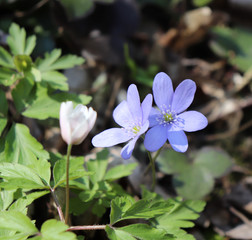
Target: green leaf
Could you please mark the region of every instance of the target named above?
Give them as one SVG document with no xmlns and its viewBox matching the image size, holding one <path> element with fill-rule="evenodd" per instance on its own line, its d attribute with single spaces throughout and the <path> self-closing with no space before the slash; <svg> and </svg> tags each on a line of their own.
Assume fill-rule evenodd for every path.
<svg viewBox="0 0 252 240">
<path fill-rule="evenodd" d="M 193 4 L 197 7 L 201 7 L 206 5 L 212 2 L 212 0 L 193 0 Z"/>
<path fill-rule="evenodd" d="M 194 163 L 195 164 L 205 167 L 210 174 L 214 177 L 220 177 L 228 171 L 232 166 L 233 165 L 230 156 L 225 152 L 223 150 L 211 147 L 205 147 L 199 152 L 197 154 L 195 158 Z"/>
<path fill-rule="evenodd" d="M 5 67 L 8 68 L 15 68 L 13 61 L 13 59 L 11 55 L 2 47 L 0 47 L 0 65 Z"/>
<path fill-rule="evenodd" d="M 75 55 L 66 55 L 62 57 L 60 57 L 61 53 L 61 50 L 59 49 L 55 49 L 50 53 L 46 53 L 45 55 L 45 59 L 38 59 L 35 64 L 40 71 L 43 72 L 52 71 L 62 69 L 70 68 L 76 66 L 74 65 L 79 65 L 83 63 L 84 63 L 84 59 Z"/>
<path fill-rule="evenodd" d="M 71 232 L 67 232 L 68 226 L 64 223 L 60 221 L 58 221 L 54 219 L 50 219 L 43 223 L 42 227 L 41 228 L 41 236 L 42 234 L 41 240 L 77 240 L 76 236 L 75 234 Z"/>
<path fill-rule="evenodd" d="M 124 196 L 126 197 L 117 197 L 111 201 L 111 207 L 110 220 L 110 224 L 113 224 L 121 219 L 124 212 L 125 212 L 133 205 L 135 201 L 132 197 L 128 196 Z"/>
<path fill-rule="evenodd" d="M 151 240 L 155 239 L 162 240 L 175 240 L 176 238 L 171 235 L 167 234 L 166 230 L 154 228 L 146 224 L 132 224 L 127 226 L 119 228 L 122 231 L 126 232 L 130 234 L 137 239 L 144 240 Z"/>
<path fill-rule="evenodd" d="M 9 34 L 10 34 L 7 39 L 7 42 L 10 48 L 13 55 L 30 55 L 33 50 L 35 46 L 36 41 L 36 37 L 34 36 L 30 36 L 26 41 L 26 30 L 25 32 L 24 28 L 20 28 L 16 23 L 12 23 L 9 30 Z"/>
<path fill-rule="evenodd" d="M 8 105 L 5 95 L 4 91 L 1 88 L 0 91 L 0 103 L 1 101 L 0 108 L 0 136 L 2 132 L 3 131 L 7 124 L 7 119 Z"/>
<path fill-rule="evenodd" d="M 223 151 L 215 148 L 206 147 L 192 156 L 194 158 L 193 162 L 187 159 L 186 155 L 181 154 L 174 151 L 165 151 L 161 154 L 159 159 L 157 161 L 159 165 L 161 171 L 168 174 L 174 174 L 173 179 L 173 184 L 178 194 L 183 197 L 187 199 L 201 199 L 210 192 L 211 192 L 214 186 L 214 178 L 222 176 L 227 170 L 231 168 L 232 162 L 229 156 Z"/>
<path fill-rule="evenodd" d="M 75 158 L 70 158 L 69 175 L 69 179 L 71 180 L 75 179 L 92 174 L 93 173 L 85 171 L 84 166 L 84 158 L 82 157 L 77 157 Z M 56 162 L 53 169 L 54 183 L 54 188 L 58 187 L 60 185 L 65 183 L 66 181 L 66 159 L 63 159 Z"/>
<path fill-rule="evenodd" d="M 27 55 L 30 55 L 34 49 L 36 45 L 36 36 L 32 35 L 33 36 L 29 36 L 26 41 L 25 51 L 23 52 Z"/>
<path fill-rule="evenodd" d="M 14 194 L 15 190 L 1 190 L 0 193 L 0 211 L 7 210 L 7 209 L 13 201 L 14 199 Z"/>
<path fill-rule="evenodd" d="M 34 87 L 34 82 L 29 78 L 24 78 L 20 80 L 20 81 L 15 87 L 12 91 L 12 95 L 16 108 L 20 114 L 26 107 L 28 107 L 30 102 L 32 101 L 34 97 L 32 93 L 33 85 Z"/>
<path fill-rule="evenodd" d="M 251 61 L 252 63 L 252 49 L 251 45 L 252 37 L 252 33 L 250 29 L 235 27 L 233 28 L 223 27 L 215 27 L 211 29 L 212 34 L 213 38 L 210 44 L 211 49 L 218 55 L 228 59 L 229 63 L 237 67 L 242 71 L 246 72 L 252 66 Z"/>
<path fill-rule="evenodd" d="M 104 180 L 114 180 L 127 176 L 131 175 L 133 171 L 137 166 L 137 163 L 132 163 L 128 164 L 122 164 L 114 167 L 108 170 L 105 175 Z"/>
<path fill-rule="evenodd" d="M 142 199 L 150 199 L 159 201 L 164 199 L 158 194 L 154 192 L 149 192 L 151 191 L 147 190 L 146 186 L 142 185 L 141 187 L 142 191 Z"/>
<path fill-rule="evenodd" d="M 45 53 L 45 59 L 42 59 L 38 58 L 35 63 L 35 64 L 37 67 L 41 72 L 48 71 L 49 71 L 49 67 L 59 58 L 61 54 L 61 50 L 59 49 L 55 49 L 50 53 Z"/>
<path fill-rule="evenodd" d="M 6 68 L 0 68 L 0 84 L 1 84 L 5 86 L 10 86 L 17 81 L 20 77 L 19 73 L 18 73 L 14 70 Z"/>
<path fill-rule="evenodd" d="M 18 232 L 26 234 L 27 236 L 32 235 L 38 232 L 37 228 L 35 226 L 32 222 L 27 216 L 20 212 L 16 211 L 4 211 L 0 212 L 0 229 L 13 230 L 17 231 Z"/>
<path fill-rule="evenodd" d="M 27 165 L 36 172 L 42 180 L 43 182 L 49 186 L 50 186 L 51 172 L 51 163 L 44 159 L 37 159 L 39 160 L 32 162 L 34 163 Z"/>
<path fill-rule="evenodd" d="M 16 163 L 0 163 L 0 176 L 6 181 L 4 181 L 0 183 L 0 187 L 12 190 L 15 189 L 19 188 L 28 189 L 39 189 L 48 188 L 48 187 L 44 185 L 44 184 L 40 178 L 34 170 L 30 168 L 20 164 Z"/>
<path fill-rule="evenodd" d="M 127 219 L 142 218 L 146 219 L 153 218 L 153 217 L 161 215 L 168 212 L 173 208 L 173 204 L 169 202 L 165 201 L 154 201 L 151 199 L 143 199 L 136 202 L 134 202 L 132 198 L 126 197 L 118 197 L 111 201 L 111 207 L 110 224 L 114 224 L 116 222 Z"/>
<path fill-rule="evenodd" d="M 178 238 L 181 239 L 195 239 L 190 236 L 192 235 L 187 235 L 186 232 L 179 228 L 186 228 L 193 227 L 194 223 L 190 221 L 197 219 L 199 217 L 199 213 L 203 210 L 205 206 L 205 202 L 198 200 L 194 200 L 180 201 L 182 200 L 178 198 L 176 199 L 169 199 L 168 201 L 172 204 L 174 204 L 173 209 L 169 212 L 159 216 L 151 220 L 152 225 L 156 227 L 157 228 L 161 228 L 167 231 L 167 233 L 172 234 L 179 237 L 183 236 L 183 238 Z"/>
<path fill-rule="evenodd" d="M 49 191 L 36 191 L 38 192 L 33 192 L 22 197 L 16 200 L 9 208 L 9 210 L 18 211 L 24 213 L 22 214 L 27 214 L 27 207 L 35 200 L 51 192 Z"/>
<path fill-rule="evenodd" d="M 5 161 L 8 162 L 18 163 L 26 165 L 32 164 L 30 165 L 38 164 L 37 159 L 48 159 L 49 157 L 49 153 L 44 150 L 42 145 L 33 137 L 30 135 L 28 127 L 22 124 L 13 124 L 10 130 L 7 135 L 6 139 L 4 152 L 5 154 Z"/>
<path fill-rule="evenodd" d="M 0 90 L 0 103 L 1 101 L 0 108 L 0 115 L 1 117 L 5 117 L 7 116 L 8 108 L 8 104 L 5 96 L 5 92 L 1 89 Z"/>
<path fill-rule="evenodd" d="M 51 96 L 48 96 L 47 88 L 39 87 L 36 94 L 36 98 L 32 103 L 22 114 L 27 117 L 43 120 L 51 117 L 52 118 L 59 118 L 59 112 L 61 103 L 65 101 L 72 101 L 75 103 L 86 105 L 91 101 L 91 97 L 83 94 L 72 94 L 65 92 L 52 94 Z"/>
<path fill-rule="evenodd" d="M 132 237 L 131 234 L 128 233 L 114 228 L 112 228 L 108 226 L 106 226 L 105 230 L 110 240 L 136 240 L 136 238 Z"/>
<path fill-rule="evenodd" d="M 185 166 L 181 172 L 173 177 L 173 184 L 175 188 L 177 193 L 187 199 L 201 199 L 210 192 L 211 192 L 214 186 L 214 179 L 213 177 L 208 170 L 203 167 L 202 167 L 198 165 L 195 164 L 191 165 Z"/>
<path fill-rule="evenodd" d="M 77 0 L 60 0 L 61 4 L 63 5 L 66 12 L 69 18 L 72 19 L 82 17 L 92 8 L 93 8 L 94 4 L 92 0 L 81 1 Z"/>
<path fill-rule="evenodd" d="M 107 233 L 108 237 L 112 240 L 123 240 L 127 239 L 138 240 L 136 239 L 143 240 L 151 240 L 155 239 L 162 240 L 175 240 L 176 238 L 169 234 L 164 230 L 162 229 L 158 229 L 148 226 L 150 225 L 144 224 L 132 224 L 127 226 L 119 228 L 112 228 L 108 226 L 106 226 L 105 230 Z"/>
<path fill-rule="evenodd" d="M 105 175 L 108 163 L 108 157 L 109 153 L 107 149 L 103 149 L 101 152 L 97 153 L 96 160 L 91 159 L 86 163 L 88 171 L 94 172 L 94 173 L 90 178 L 93 183 L 95 183 L 99 181 L 103 180 L 103 179 Z"/>
<path fill-rule="evenodd" d="M 185 154 L 177 152 L 173 150 L 165 150 L 167 151 L 162 151 L 160 155 L 157 160 L 158 166 L 159 164 L 160 171 L 165 172 L 163 173 L 170 174 L 177 173 L 181 172 L 184 167 L 188 165 L 188 160 Z"/>
<path fill-rule="evenodd" d="M 42 80 L 48 83 L 52 88 L 61 90 L 62 91 L 67 91 L 69 90 L 67 82 L 67 78 L 61 73 L 57 71 L 50 71 L 46 72 L 43 72 L 42 75 Z"/>
<path fill-rule="evenodd" d="M 37 69 L 35 67 L 31 67 L 30 71 L 24 73 L 25 77 L 25 78 L 29 78 L 32 82 L 41 82 L 42 79 L 41 72 Z"/>
</svg>

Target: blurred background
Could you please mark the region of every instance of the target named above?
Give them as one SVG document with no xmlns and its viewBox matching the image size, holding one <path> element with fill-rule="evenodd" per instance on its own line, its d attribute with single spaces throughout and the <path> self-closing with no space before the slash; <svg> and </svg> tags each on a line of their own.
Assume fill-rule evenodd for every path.
<svg viewBox="0 0 252 240">
<path fill-rule="evenodd" d="M 91 138 L 101 131 L 115 125 L 112 116 L 113 108 L 125 98 L 128 86 L 132 83 L 137 84 L 142 100 L 151 90 L 154 76 L 161 71 L 166 72 L 173 81 L 174 88 L 183 80 L 188 78 L 196 81 L 197 89 L 194 101 L 190 108 L 201 112 L 208 118 L 209 126 L 202 131 L 188 134 L 189 146 L 187 156 L 189 163 L 198 153 L 205 154 L 204 158 L 213 163 L 210 167 L 214 173 L 210 181 L 204 178 L 205 173 L 195 166 L 190 176 L 183 177 L 194 185 L 188 186 L 187 191 L 176 188 L 176 181 L 172 180 L 172 175 L 176 175 L 171 166 L 166 164 L 166 159 L 171 158 L 176 162 L 183 161 L 179 155 L 168 152 L 162 155 L 157 165 L 159 193 L 166 197 L 172 196 L 178 193 L 185 197 L 203 198 L 207 203 L 207 207 L 192 232 L 197 239 L 252 239 L 252 194 L 251 190 L 252 178 L 252 80 L 252 0 L 32 0 L 0 0 L 0 45 L 6 47 L 9 26 L 14 22 L 25 28 L 28 35 L 36 34 L 37 44 L 32 56 L 34 58 L 42 56 L 56 48 L 62 49 L 63 54 L 71 53 L 85 58 L 85 62 L 81 67 L 65 70 L 71 92 L 84 93 L 93 97 L 91 105 L 98 113 L 98 119 L 94 129 L 84 143 L 73 148 L 76 155 L 87 155 L 94 150 L 91 144 Z M 38 125 L 30 124 L 31 131 L 38 139 L 42 139 L 45 146 L 51 150 L 55 148 L 64 153 L 66 147 L 60 137 L 58 128 L 46 121 L 42 131 L 35 131 Z M 134 153 L 138 162 L 145 165 L 148 161 L 141 142 Z M 131 185 L 140 184 L 136 178 L 132 177 Z M 120 150 L 114 147 L 115 155 L 120 156 Z M 221 167 L 222 171 L 216 174 Z"/>
</svg>

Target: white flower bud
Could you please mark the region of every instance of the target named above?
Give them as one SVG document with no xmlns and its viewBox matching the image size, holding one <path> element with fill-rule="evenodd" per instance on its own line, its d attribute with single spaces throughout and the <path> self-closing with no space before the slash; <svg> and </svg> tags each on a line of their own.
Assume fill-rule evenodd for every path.
<svg viewBox="0 0 252 240">
<path fill-rule="evenodd" d="M 60 122 L 61 134 L 64 141 L 69 145 L 69 144 L 76 145 L 80 144 L 86 137 L 93 127 L 95 123 L 97 117 L 97 113 L 91 107 L 89 108 L 81 104 L 77 105 L 75 109 L 73 107 L 73 102 L 69 101 L 68 102 L 64 102 L 61 104 L 60 111 Z"/>
</svg>

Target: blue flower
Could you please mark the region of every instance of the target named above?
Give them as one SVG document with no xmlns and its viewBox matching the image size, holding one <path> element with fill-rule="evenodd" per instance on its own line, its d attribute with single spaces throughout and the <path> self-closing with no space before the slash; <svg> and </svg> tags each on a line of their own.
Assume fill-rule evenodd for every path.
<svg viewBox="0 0 252 240">
<path fill-rule="evenodd" d="M 96 147 L 109 147 L 125 142 L 130 141 L 122 148 L 121 153 L 122 158 L 126 159 L 130 158 L 136 142 L 141 135 L 146 132 L 149 127 L 149 123 L 148 119 L 152 106 L 152 95 L 150 94 L 147 95 L 141 105 L 139 94 L 136 85 L 132 84 L 128 87 L 127 96 L 127 100 L 120 103 L 115 109 L 113 113 L 113 117 L 115 121 L 118 125 L 122 126 L 122 128 L 112 128 L 104 131 L 95 136 L 92 140 L 92 144 Z"/>
<path fill-rule="evenodd" d="M 196 89 L 196 85 L 194 81 L 187 79 L 180 83 L 174 93 L 171 79 L 167 74 L 160 72 L 155 76 L 153 84 L 153 92 L 154 100 L 159 109 L 152 108 L 149 118 L 150 124 L 150 130 L 146 134 L 144 142 L 144 145 L 147 150 L 153 152 L 161 148 L 168 139 L 169 142 L 174 150 L 180 152 L 185 152 L 188 147 L 188 142 L 187 137 L 184 131 L 191 132 L 200 130 L 206 127 L 208 123 L 207 118 L 199 112 L 195 111 L 185 111 L 191 104 L 193 100 Z"/>
</svg>

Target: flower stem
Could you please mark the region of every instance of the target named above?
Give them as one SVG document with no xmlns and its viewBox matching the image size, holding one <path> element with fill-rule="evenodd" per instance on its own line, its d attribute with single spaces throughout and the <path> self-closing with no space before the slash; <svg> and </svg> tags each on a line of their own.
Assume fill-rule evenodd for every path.
<svg viewBox="0 0 252 240">
<path fill-rule="evenodd" d="M 65 206 L 65 223 L 68 224 L 69 212 L 69 163 L 70 157 L 72 146 L 72 144 L 69 144 L 67 149 L 67 153 L 66 170 L 66 189 Z"/>
<path fill-rule="evenodd" d="M 152 170 L 152 182 L 151 191 L 154 191 L 156 184 L 156 177 L 155 166 L 155 162 L 154 162 L 150 152 L 148 151 L 147 151 L 149 159 L 150 159 L 150 163 Z"/>
<path fill-rule="evenodd" d="M 156 181 L 155 166 L 155 161 L 156 159 L 159 155 L 163 147 L 161 147 L 156 153 L 154 157 L 152 157 L 151 153 L 148 151 L 147 151 L 149 159 L 150 159 L 150 162 L 146 169 L 145 168 L 144 175 L 148 172 L 151 167 L 152 171 L 152 185 L 151 190 L 154 191 L 156 185 Z"/>
<path fill-rule="evenodd" d="M 105 230 L 106 226 L 107 225 L 85 225 L 83 226 L 72 226 L 67 229 L 67 231 L 71 231 L 86 230 Z"/>
<path fill-rule="evenodd" d="M 64 222 L 65 220 L 64 221 L 64 216 L 60 205 L 56 195 L 55 193 L 55 189 L 50 188 L 51 193 L 53 197 L 54 201 L 56 205 L 57 210 L 59 215 L 60 220 Z"/>
<path fill-rule="evenodd" d="M 156 153 L 154 157 L 152 159 L 154 163 L 160 153 L 163 147 L 161 147 Z M 149 170 L 150 169 L 152 165 L 151 160 L 150 162 L 146 168 L 143 175 L 146 175 Z M 148 155 L 149 157 L 149 152 Z"/>
</svg>

